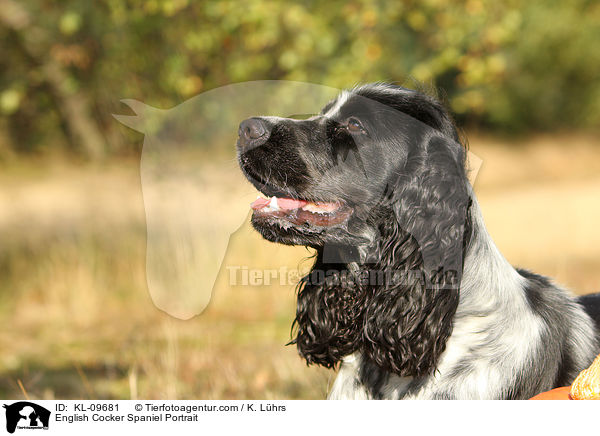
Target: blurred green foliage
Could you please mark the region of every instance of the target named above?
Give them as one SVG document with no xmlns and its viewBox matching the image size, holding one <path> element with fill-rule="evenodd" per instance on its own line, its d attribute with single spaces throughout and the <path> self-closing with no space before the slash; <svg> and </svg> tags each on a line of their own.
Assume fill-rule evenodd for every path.
<svg viewBox="0 0 600 436">
<path fill-rule="evenodd" d="M 7 25 L 6 16 L 19 12 L 3 7 L 5 20 L 0 20 L 0 127 L 0 141 L 6 148 L 19 151 L 36 150 L 69 139 L 69 117 L 59 111 L 65 95 L 81 96 L 90 117 L 106 141 L 106 152 L 118 152 L 128 147 L 110 114 L 124 111 L 119 102 L 120 98 L 135 98 L 157 107 L 171 107 L 201 92 L 233 82 L 267 79 L 284 79 L 306 81 L 337 87 L 347 87 L 362 82 L 383 80 L 415 85 L 415 80 L 441 89 L 460 122 L 510 132 L 534 129 L 587 128 L 600 124 L 600 2 L 593 0 L 508 0 L 500 2 L 483 0 L 331 1 L 279 2 L 272 1 L 98 0 L 89 3 L 73 0 L 25 0 L 18 5 L 31 18 L 19 29 Z M 60 78 L 63 99 L 57 98 L 56 84 L 47 79 L 47 64 L 56 65 L 65 73 Z"/>
</svg>

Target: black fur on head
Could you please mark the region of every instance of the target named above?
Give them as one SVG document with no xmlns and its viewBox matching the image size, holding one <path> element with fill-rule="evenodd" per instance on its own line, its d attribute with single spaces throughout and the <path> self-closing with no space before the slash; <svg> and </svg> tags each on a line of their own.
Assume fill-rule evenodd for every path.
<svg viewBox="0 0 600 436">
<path fill-rule="evenodd" d="M 433 98 L 418 92 L 392 85 L 374 84 L 347 91 L 324 108 L 321 114 L 303 121 L 269 117 L 252 119 L 240 127 L 239 155 L 240 165 L 250 180 L 264 193 L 278 197 L 281 204 L 294 204 L 298 209 L 273 210 L 269 207 L 256 208 L 252 223 L 265 238 L 277 242 L 315 247 L 318 254 L 312 272 L 300 282 L 295 323 L 296 337 L 293 341 L 306 361 L 333 368 L 344 356 L 358 352 L 381 369 L 403 376 L 419 376 L 433 372 L 452 329 L 452 320 L 457 307 L 464 255 L 470 232 L 469 191 L 465 168 L 465 152 L 451 119 L 444 107 Z M 302 205 L 307 202 L 319 208 L 317 212 Z"/>
</svg>

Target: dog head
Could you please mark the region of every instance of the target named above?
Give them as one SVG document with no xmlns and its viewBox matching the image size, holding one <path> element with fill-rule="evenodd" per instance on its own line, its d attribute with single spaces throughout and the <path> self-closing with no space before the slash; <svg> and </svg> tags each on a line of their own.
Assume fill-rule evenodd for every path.
<svg viewBox="0 0 600 436">
<path fill-rule="evenodd" d="M 452 318 L 457 306 L 464 251 L 469 230 L 469 191 L 465 168 L 465 151 L 449 114 L 437 100 L 422 93 L 393 85 L 371 84 L 343 92 L 316 115 L 304 120 L 273 117 L 255 117 L 241 122 L 237 146 L 240 166 L 248 178 L 266 197 L 253 202 L 252 224 L 266 239 L 286 244 L 311 246 L 317 249 L 317 267 L 343 269 L 345 264 L 371 265 L 379 271 L 389 269 L 410 280 L 399 283 L 354 284 L 350 289 L 308 279 L 303 280 L 296 320 L 299 328 L 296 342 L 307 361 L 332 366 L 345 355 L 360 349 L 381 368 L 403 375 L 423 374 L 433 369 L 451 331 Z"/>
</svg>

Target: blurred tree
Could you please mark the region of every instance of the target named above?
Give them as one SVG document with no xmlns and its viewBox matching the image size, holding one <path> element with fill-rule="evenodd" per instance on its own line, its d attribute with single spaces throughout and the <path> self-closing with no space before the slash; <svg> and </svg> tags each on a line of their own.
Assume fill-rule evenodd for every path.
<svg viewBox="0 0 600 436">
<path fill-rule="evenodd" d="M 82 90 L 76 91 L 69 88 L 69 77 L 62 65 L 49 55 L 47 45 L 49 37 L 44 29 L 38 27 L 32 20 L 29 14 L 20 4 L 10 0 L 0 0 L 0 23 L 16 34 L 16 47 L 21 51 L 22 57 L 39 68 L 60 113 L 64 125 L 74 146 L 81 147 L 90 158 L 100 158 L 104 153 L 104 141 L 96 123 L 89 115 L 90 104 Z M 10 96 L 6 105 L 6 97 L 11 95 L 9 90 L 9 94 L 3 93 L 5 105 L 9 112 L 18 106 L 18 94 L 13 90 L 15 103 L 11 103 Z"/>
<path fill-rule="evenodd" d="M 0 127 L 9 126 L 10 147 L 19 151 L 38 150 L 69 137 L 88 156 L 125 151 L 130 147 L 110 114 L 123 111 L 118 100 L 132 97 L 158 107 L 171 107 L 200 92 L 233 82 L 267 79 L 303 80 L 342 88 L 366 81 L 383 80 L 441 88 L 460 121 L 508 132 L 531 129 L 582 128 L 596 127 L 600 121 L 600 51 L 595 47 L 600 39 L 600 3 L 589 0 L 540 0 L 532 3 L 525 0 L 408 0 L 401 2 L 350 0 L 287 2 L 265 1 L 111 0 L 81 2 L 74 0 L 21 0 L 0 0 Z"/>
</svg>

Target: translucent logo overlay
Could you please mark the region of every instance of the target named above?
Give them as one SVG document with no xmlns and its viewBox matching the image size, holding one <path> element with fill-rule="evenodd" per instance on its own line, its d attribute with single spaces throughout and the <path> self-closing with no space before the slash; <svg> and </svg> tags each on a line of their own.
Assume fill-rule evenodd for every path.
<svg viewBox="0 0 600 436">
<path fill-rule="evenodd" d="M 171 109 L 157 109 L 136 100 L 122 100 L 136 115 L 113 115 L 119 122 L 144 134 L 140 169 L 147 228 L 146 274 L 148 287 L 152 300 L 158 308 L 179 319 L 188 319 L 201 313 L 210 302 L 217 277 L 221 274 L 231 286 L 254 286 L 274 283 L 287 286 L 293 285 L 303 275 L 292 265 L 286 265 L 278 258 L 269 259 L 267 267 L 255 272 L 246 260 L 262 250 L 260 244 L 271 244 L 266 241 L 255 240 L 257 247 L 232 254 L 231 236 L 250 221 L 250 205 L 259 193 L 242 172 L 238 164 L 236 145 L 240 122 L 250 117 L 267 116 L 302 119 L 319 113 L 326 104 L 340 94 L 342 90 L 316 84 L 287 81 L 256 81 L 229 85 L 200 94 Z M 353 156 L 346 157 L 366 162 L 362 176 L 366 180 L 376 176 L 368 163 L 372 157 L 367 149 L 357 147 Z M 469 180 L 473 184 L 481 165 L 481 160 L 469 151 L 468 156 Z M 397 280 L 391 271 L 376 279 Z M 326 181 L 329 171 L 341 171 L 333 167 L 321 175 Z M 237 263 L 223 264 L 226 258 L 238 259 Z M 413 119 L 422 130 L 431 128 Z"/>
</svg>

